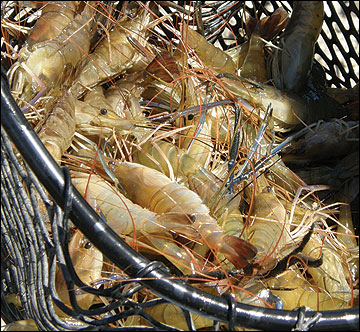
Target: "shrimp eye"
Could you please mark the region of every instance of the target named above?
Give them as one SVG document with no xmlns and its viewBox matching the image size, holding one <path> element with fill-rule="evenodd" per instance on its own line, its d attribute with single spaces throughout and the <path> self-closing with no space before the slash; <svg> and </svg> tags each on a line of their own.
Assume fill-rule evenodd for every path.
<svg viewBox="0 0 360 332">
<path fill-rule="evenodd" d="M 100 113 L 103 115 L 106 115 L 108 111 L 105 109 L 101 109 Z"/>
<path fill-rule="evenodd" d="M 269 194 L 271 192 L 271 188 L 272 187 L 268 186 L 267 185 L 266 190 Z"/>
<path fill-rule="evenodd" d="M 189 115 L 188 116 L 188 120 L 191 120 L 195 117 L 193 116 L 195 115 L 191 114 Z"/>
<path fill-rule="evenodd" d="M 92 246 L 91 242 L 87 242 L 84 246 L 85 249 L 90 249 Z"/>
</svg>

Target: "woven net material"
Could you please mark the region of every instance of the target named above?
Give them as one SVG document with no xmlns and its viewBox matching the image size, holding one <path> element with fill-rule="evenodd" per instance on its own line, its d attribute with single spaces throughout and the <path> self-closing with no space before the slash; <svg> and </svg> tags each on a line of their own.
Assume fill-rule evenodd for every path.
<svg viewBox="0 0 360 332">
<path fill-rule="evenodd" d="M 189 311 L 155 295 L 140 282 L 133 280 L 122 274 L 109 279 L 104 279 L 89 287 L 79 281 L 73 269 L 68 250 L 68 235 L 71 225 L 61 209 L 47 193 L 37 178 L 13 146 L 2 127 L 1 160 L 1 195 L 2 285 L 2 317 L 8 322 L 24 319 L 33 319 L 40 330 L 69 330 L 106 328 L 110 326 L 128 330 L 179 330 L 171 325 L 171 319 L 166 323 L 162 323 L 154 308 L 162 306 L 172 312 L 173 317 L 181 316 L 181 322 L 178 327 L 185 330 L 194 330 L 196 326 L 192 315 Z M 358 82 L 359 73 L 358 68 L 359 59 L 358 8 L 356 2 L 338 2 L 326 1 L 325 6 L 325 21 L 319 42 L 316 46 L 316 59 L 324 66 L 328 86 L 344 87 L 349 88 Z M 228 41 L 225 36 L 229 35 L 229 31 L 239 31 L 244 25 L 243 9 L 244 5 L 251 16 L 255 10 L 260 17 L 264 11 L 269 15 L 280 6 L 291 12 L 291 2 L 254 2 L 255 7 L 249 6 L 247 2 L 222 1 L 203 7 L 203 20 L 205 36 L 225 50 L 235 45 L 234 41 Z M 78 293 L 91 293 L 103 299 L 103 303 L 99 303 L 87 311 L 77 308 L 68 309 L 58 296 L 55 285 L 57 264 L 63 265 L 65 277 Z M 217 319 L 205 324 L 215 330 L 223 328 Z M 64 318 L 55 307 L 53 299 L 67 314 L 77 318 Z M 242 43 L 243 37 L 239 33 L 237 43 Z M 233 327 L 231 320 L 227 326 L 230 331 Z M 164 10 L 171 12 L 171 8 L 164 6 Z M 131 322 L 132 327 L 126 327 Z"/>
</svg>

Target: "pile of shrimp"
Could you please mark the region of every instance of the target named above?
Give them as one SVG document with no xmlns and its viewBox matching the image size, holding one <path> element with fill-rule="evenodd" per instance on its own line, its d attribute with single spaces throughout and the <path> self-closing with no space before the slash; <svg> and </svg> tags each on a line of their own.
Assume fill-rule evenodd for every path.
<svg viewBox="0 0 360 332">
<path fill-rule="evenodd" d="M 188 283 L 213 295 L 232 293 L 236 301 L 257 306 L 290 310 L 303 306 L 318 310 L 333 310 L 353 307 L 358 300 L 358 219 L 356 202 L 358 194 L 358 115 L 353 106 L 358 98 L 358 85 L 350 89 L 330 89 L 321 79 L 321 66 L 313 64 L 315 44 L 321 30 L 324 12 L 323 1 L 295 2 L 292 14 L 281 8 L 260 17 L 242 9 L 244 29 L 229 36 L 243 35 L 242 42 L 225 51 L 205 38 L 200 6 L 191 3 L 184 7 L 168 2 L 111 2 L 89 1 L 59 2 L 26 1 L 2 6 L 2 53 L 12 94 L 25 116 L 57 163 L 70 169 L 74 186 L 112 229 L 136 250 L 150 259 L 164 262 L 175 277 L 186 279 Z M 108 285 L 127 279 L 125 273 L 111 263 L 77 230 L 72 230 L 69 250 L 76 270 L 86 285 Z M 180 329 L 188 329 L 181 309 L 171 304 L 162 304 L 148 309 L 147 313 L 159 321 Z M 80 292 L 77 297 L 80 308 L 89 309 L 92 305 L 107 304 L 106 299 Z M 56 279 L 57 292 L 64 303 L 70 305 L 64 280 L 59 270 Z M 210 328 L 214 322 L 201 316 L 192 315 L 195 328 Z M 144 318 L 135 317 L 120 321 L 118 326 L 148 325 Z M 144 290 L 132 296 L 134 301 L 147 301 L 157 297 L 149 291 Z"/>
</svg>

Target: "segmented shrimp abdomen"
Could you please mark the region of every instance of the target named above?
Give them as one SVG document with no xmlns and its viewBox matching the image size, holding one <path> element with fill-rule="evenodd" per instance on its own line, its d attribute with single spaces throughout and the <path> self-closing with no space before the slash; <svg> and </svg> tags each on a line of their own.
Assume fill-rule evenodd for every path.
<svg viewBox="0 0 360 332">
<path fill-rule="evenodd" d="M 75 98 L 71 94 L 65 93 L 63 97 L 58 101 L 42 128 L 38 135 L 47 149 L 58 163 L 62 155 L 70 146 L 75 132 Z"/>
</svg>

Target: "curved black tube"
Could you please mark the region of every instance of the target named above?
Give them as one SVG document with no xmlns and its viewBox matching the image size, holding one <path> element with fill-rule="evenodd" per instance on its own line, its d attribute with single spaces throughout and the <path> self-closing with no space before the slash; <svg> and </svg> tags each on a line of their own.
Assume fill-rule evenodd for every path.
<svg viewBox="0 0 360 332">
<path fill-rule="evenodd" d="M 72 186 L 72 209 L 70 213 L 70 217 L 74 224 L 87 236 L 89 240 L 113 262 L 133 278 L 142 277 L 147 278 L 140 282 L 161 297 L 188 310 L 211 319 L 226 322 L 244 327 L 265 330 L 290 330 L 294 328 L 298 320 L 298 311 L 289 311 L 261 308 L 243 304 L 234 304 L 226 299 L 210 295 L 189 286 L 182 280 L 170 280 L 171 275 L 167 271 L 166 267 L 161 267 L 158 262 L 150 262 L 133 250 L 103 221 L 87 203 L 76 189 Z M 41 142 L 26 120 L 10 93 L 5 74 L 2 69 L 1 86 L 1 123 L 14 144 L 35 174 L 60 207 L 64 207 L 64 189 L 65 183 L 63 173 Z M 341 310 L 321 312 L 321 318 L 310 330 L 358 330 L 359 318 L 358 309 Z M 305 312 L 305 321 L 309 320 L 315 313 Z"/>
</svg>

